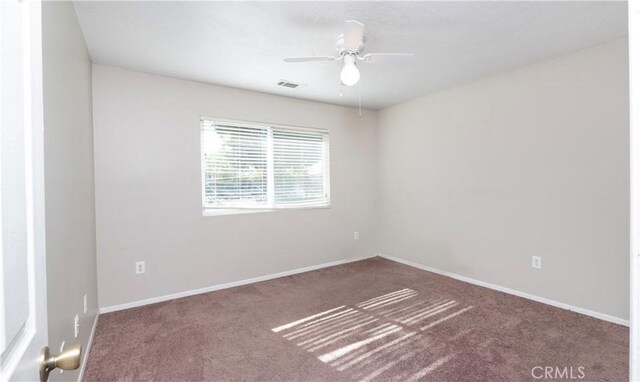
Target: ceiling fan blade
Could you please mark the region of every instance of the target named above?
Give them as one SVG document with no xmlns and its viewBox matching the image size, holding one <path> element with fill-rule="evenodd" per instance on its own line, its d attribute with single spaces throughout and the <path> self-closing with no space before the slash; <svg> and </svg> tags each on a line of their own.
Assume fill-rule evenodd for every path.
<svg viewBox="0 0 640 382">
<path fill-rule="evenodd" d="M 310 56 L 308 57 L 295 57 L 285 58 L 284 61 L 290 63 L 311 62 L 327 62 L 334 61 L 338 58 L 330 56 Z"/>
<path fill-rule="evenodd" d="M 414 53 L 370 53 L 358 58 L 359 58 L 367 63 L 398 62 L 411 62 L 414 57 Z"/>
<path fill-rule="evenodd" d="M 346 50 L 350 51 L 355 52 L 359 51 L 363 43 L 364 29 L 364 24 L 354 20 L 346 20 L 344 23 L 344 45 Z"/>
</svg>

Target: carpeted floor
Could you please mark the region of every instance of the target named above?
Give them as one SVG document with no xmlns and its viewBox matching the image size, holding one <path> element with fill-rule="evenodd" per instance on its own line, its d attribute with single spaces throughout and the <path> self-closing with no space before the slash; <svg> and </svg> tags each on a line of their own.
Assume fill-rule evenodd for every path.
<svg viewBox="0 0 640 382">
<path fill-rule="evenodd" d="M 100 316 L 84 379 L 88 381 L 132 381 L 155 380 L 178 381 L 344 381 L 366 380 L 395 381 L 510 381 L 549 380 L 628 381 L 628 328 L 506 294 L 475 286 L 379 258 L 348 264 L 245 286 L 170 301 Z"/>
</svg>

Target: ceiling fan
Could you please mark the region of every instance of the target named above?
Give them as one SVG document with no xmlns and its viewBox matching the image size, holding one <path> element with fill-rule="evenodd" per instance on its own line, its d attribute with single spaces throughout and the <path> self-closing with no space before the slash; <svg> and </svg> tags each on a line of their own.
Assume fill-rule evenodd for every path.
<svg viewBox="0 0 640 382">
<path fill-rule="evenodd" d="M 376 61 L 380 58 L 390 57 L 403 58 L 413 58 L 413 53 L 368 53 L 363 55 L 364 47 L 364 24 L 354 20 L 344 20 L 343 33 L 338 35 L 336 45 L 338 52 L 338 56 L 323 56 L 295 57 L 285 58 L 284 61 L 290 63 L 317 62 L 343 61 L 343 67 L 340 74 L 340 78 L 343 85 L 350 86 L 357 84 L 360 78 L 360 73 L 357 67 L 356 63 L 362 61 L 366 63 L 370 63 Z"/>
</svg>

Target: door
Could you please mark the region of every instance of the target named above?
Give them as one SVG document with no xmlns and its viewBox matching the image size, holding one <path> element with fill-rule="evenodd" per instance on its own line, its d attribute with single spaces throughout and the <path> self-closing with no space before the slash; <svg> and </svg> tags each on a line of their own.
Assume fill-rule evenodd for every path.
<svg viewBox="0 0 640 382">
<path fill-rule="evenodd" d="M 39 350 L 47 343 L 46 320 L 46 291 L 44 217 L 43 124 L 41 19 L 40 10 L 41 4 L 37 1 L 0 0 L 0 353 L 0 381 L 11 380 L 39 381 Z"/>
<path fill-rule="evenodd" d="M 630 380 L 635 381 L 640 380 L 640 1 L 628 1 L 629 32 L 630 106 L 630 119 L 631 161 L 630 165 L 631 171 L 631 230 L 630 234 L 631 240 L 631 305 L 630 336 Z"/>
</svg>

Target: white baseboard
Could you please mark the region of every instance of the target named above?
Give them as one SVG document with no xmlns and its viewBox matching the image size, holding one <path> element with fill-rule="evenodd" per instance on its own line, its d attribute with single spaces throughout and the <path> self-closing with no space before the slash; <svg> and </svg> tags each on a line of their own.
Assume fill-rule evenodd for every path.
<svg viewBox="0 0 640 382">
<path fill-rule="evenodd" d="M 465 282 L 487 288 L 510 294 L 531 300 L 571 311 L 620 325 L 629 326 L 629 321 L 621 318 L 593 311 L 568 304 L 552 300 L 527 293 L 474 279 L 413 262 L 380 253 L 379 256 L 387 259 L 393 261 L 427 271 L 435 273 Z"/>
<path fill-rule="evenodd" d="M 82 382 L 84 375 L 89 356 L 89 352 L 90 352 L 94 337 L 100 313 L 97 311 L 94 321 L 90 335 L 87 343 L 86 348 L 83 353 L 84 356 L 82 362 L 80 370 L 78 377 L 78 382 Z"/>
<path fill-rule="evenodd" d="M 269 280 L 287 276 L 311 271 L 333 266 L 359 261 L 377 256 L 378 255 L 373 255 L 364 257 L 340 260 L 322 264 L 301 268 L 283 272 L 237 281 L 181 292 L 131 302 L 122 304 L 104 307 L 100 307 L 100 314 L 123 310 L 179 298 L 230 288 Z"/>
<path fill-rule="evenodd" d="M 99 309 L 100 314 L 133 308 L 184 297 L 260 282 L 334 266 L 367 259 L 376 255 L 357 258 L 346 259 L 263 276 L 242 280 L 166 295 L 105 307 Z M 380 253 L 377 255 L 386 259 L 431 272 L 483 287 L 514 295 L 531 300 L 564 309 L 628 327 L 630 321 L 621 318 L 593 311 L 508 288 L 453 273 Z M 97 315 L 87 350 L 87 356 L 93 336 L 98 317 Z M 81 371 L 81 377 L 84 370 L 84 362 Z"/>
</svg>

